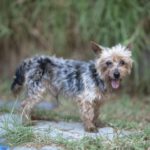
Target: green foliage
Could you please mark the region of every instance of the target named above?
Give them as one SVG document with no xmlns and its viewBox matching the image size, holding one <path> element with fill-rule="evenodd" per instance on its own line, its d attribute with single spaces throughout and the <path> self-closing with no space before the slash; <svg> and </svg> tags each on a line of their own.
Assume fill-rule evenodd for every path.
<svg viewBox="0 0 150 150">
<path fill-rule="evenodd" d="M 62 139 L 58 139 L 57 142 L 63 145 L 64 145 L 67 150 L 86 150 L 84 149 L 89 150 L 103 150 L 104 148 L 104 146 L 102 144 L 102 139 L 100 138 L 95 138 L 95 139 L 88 137 L 86 137 L 80 140 L 72 141 L 70 141 Z"/>
<path fill-rule="evenodd" d="M 133 47 L 134 61 L 135 59 L 134 67 L 134 71 L 132 75 L 132 82 L 131 87 L 135 93 L 137 89 L 142 92 L 150 93 L 150 88 L 149 84 L 150 78 L 150 70 L 148 69 L 149 65 L 150 49 L 149 40 L 150 32 L 149 28 L 150 24 L 150 19 L 149 21 L 150 13 L 149 9 L 150 7 L 150 0 L 97 0 L 93 1 L 89 0 L 82 0 L 78 1 L 72 0 L 60 0 L 56 1 L 52 0 L 13 0 L 15 1 L 7 0 L 2 0 L 0 3 L 0 40 L 1 38 L 0 47 L 5 50 L 0 52 L 0 57 L 7 55 L 4 57 L 9 57 L 8 54 L 9 51 L 15 49 L 15 51 L 13 52 L 22 53 L 22 44 L 26 43 L 28 51 L 28 54 L 31 54 L 31 50 L 36 49 L 47 49 L 51 48 L 56 50 L 55 53 L 62 55 L 67 55 L 77 49 L 87 49 L 89 41 L 93 40 L 99 42 L 105 46 L 111 46 L 117 43 L 124 43 L 122 44 L 132 43 Z M 28 48 L 29 44 L 27 43 L 32 43 L 33 47 Z"/>
<path fill-rule="evenodd" d="M 5 130 L 5 134 L 1 134 L 0 137 L 1 138 L 7 139 L 6 140 L 10 146 L 15 145 L 17 145 L 33 141 L 34 139 L 35 138 L 31 127 L 25 127 L 21 125 L 16 123 L 13 123 L 13 124 L 15 128 L 10 127 L 10 125 L 9 121 L 5 120 L 7 121 L 3 122 L 3 130 Z M 15 122 L 15 120 L 13 121 Z"/>
</svg>

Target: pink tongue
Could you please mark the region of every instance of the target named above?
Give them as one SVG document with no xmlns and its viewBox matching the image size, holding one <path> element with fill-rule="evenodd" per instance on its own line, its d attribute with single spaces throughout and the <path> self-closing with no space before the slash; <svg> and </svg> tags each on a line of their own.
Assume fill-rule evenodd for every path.
<svg viewBox="0 0 150 150">
<path fill-rule="evenodd" d="M 120 81 L 118 80 L 112 80 L 111 83 L 112 87 L 115 89 L 119 88 L 120 84 Z"/>
</svg>

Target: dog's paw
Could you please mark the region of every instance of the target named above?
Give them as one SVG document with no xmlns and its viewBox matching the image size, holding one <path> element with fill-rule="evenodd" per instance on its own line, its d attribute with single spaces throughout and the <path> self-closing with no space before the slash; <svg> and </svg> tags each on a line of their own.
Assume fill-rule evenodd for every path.
<svg viewBox="0 0 150 150">
<path fill-rule="evenodd" d="M 96 132 L 98 132 L 98 128 L 95 127 L 97 126 L 93 126 L 89 127 L 85 127 L 85 131 L 90 132 L 98 133 Z"/>
</svg>

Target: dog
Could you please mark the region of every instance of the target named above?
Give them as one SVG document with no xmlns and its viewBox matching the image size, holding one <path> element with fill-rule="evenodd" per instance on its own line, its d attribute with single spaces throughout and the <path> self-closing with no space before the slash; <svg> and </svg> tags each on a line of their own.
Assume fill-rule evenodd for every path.
<svg viewBox="0 0 150 150">
<path fill-rule="evenodd" d="M 42 101 L 44 93 L 49 93 L 53 98 L 57 99 L 60 94 L 64 95 L 71 98 L 77 102 L 80 111 L 80 115 L 84 125 L 84 129 L 89 132 L 98 132 L 98 125 L 99 109 L 105 98 L 107 93 L 111 91 L 110 89 L 118 89 L 120 85 L 122 79 L 131 73 L 132 65 L 133 61 L 131 57 L 132 54 L 130 46 L 124 46 L 119 44 L 110 48 L 104 47 L 94 42 L 91 42 L 91 46 L 96 55 L 96 59 L 88 61 L 87 62 L 75 60 L 59 58 L 52 56 L 37 56 L 24 60 L 16 70 L 13 82 L 11 86 L 12 91 L 16 96 L 24 86 L 28 94 L 23 102 L 22 101 L 23 109 L 22 113 L 26 123 L 30 121 L 31 111 L 35 105 Z"/>
</svg>

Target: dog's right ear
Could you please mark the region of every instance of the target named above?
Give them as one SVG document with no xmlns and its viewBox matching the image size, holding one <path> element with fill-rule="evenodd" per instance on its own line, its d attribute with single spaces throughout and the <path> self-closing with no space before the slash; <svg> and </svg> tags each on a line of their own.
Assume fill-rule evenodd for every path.
<svg viewBox="0 0 150 150">
<path fill-rule="evenodd" d="M 102 47 L 100 45 L 93 41 L 91 41 L 91 47 L 95 54 L 97 54 L 101 53 L 102 49 Z"/>
</svg>

